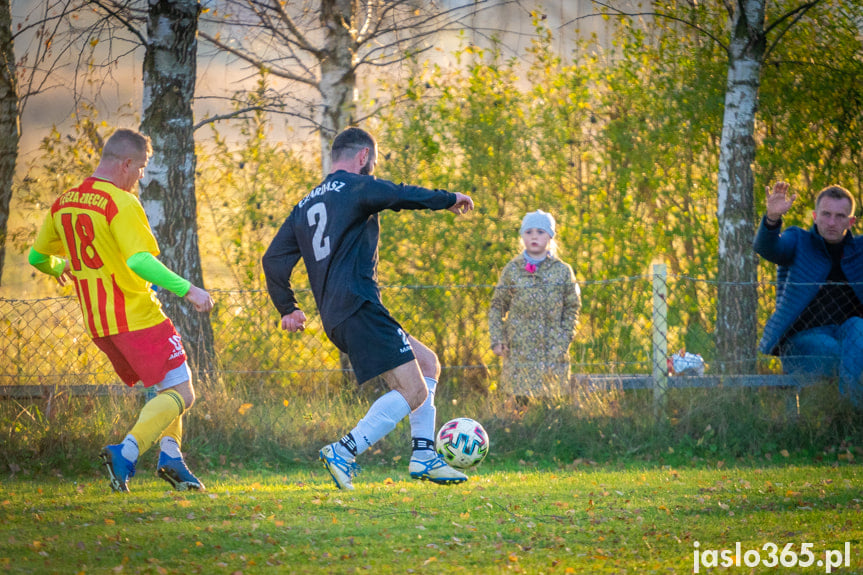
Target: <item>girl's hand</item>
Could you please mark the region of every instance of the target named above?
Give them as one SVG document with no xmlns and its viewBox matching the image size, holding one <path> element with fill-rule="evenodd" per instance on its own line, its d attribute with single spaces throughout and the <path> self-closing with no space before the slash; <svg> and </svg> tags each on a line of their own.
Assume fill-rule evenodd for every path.
<svg viewBox="0 0 863 575">
<path fill-rule="evenodd" d="M 500 357 L 504 357 L 508 354 L 508 349 L 506 345 L 502 344 L 497 344 L 493 346 L 492 350 L 494 354 Z"/>
</svg>

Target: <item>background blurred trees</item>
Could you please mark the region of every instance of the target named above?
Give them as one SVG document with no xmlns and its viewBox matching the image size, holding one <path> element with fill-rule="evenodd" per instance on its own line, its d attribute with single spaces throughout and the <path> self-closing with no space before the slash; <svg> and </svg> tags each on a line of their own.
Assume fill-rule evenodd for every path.
<svg viewBox="0 0 863 575">
<path fill-rule="evenodd" d="M 434 37 L 447 31 L 464 27 L 463 17 L 511 1 L 469 0 L 442 1 L 388 0 L 324 0 L 287 3 L 279 0 L 218 0 L 209 4 L 211 8 L 205 19 L 209 24 L 200 35 L 220 52 L 231 56 L 256 73 L 263 73 L 282 81 L 264 94 L 259 104 L 265 109 L 295 116 L 319 134 L 322 174 L 330 173 L 329 145 L 336 134 L 350 125 L 364 121 L 375 112 L 375 106 L 367 107 L 358 106 L 359 75 L 386 71 L 414 54 L 424 52 L 432 47 Z"/>
<path fill-rule="evenodd" d="M 447 59 L 427 60 L 423 54 L 408 54 L 397 75 L 380 75 L 366 90 L 391 97 L 357 100 L 357 117 L 377 112 L 362 124 L 376 134 L 381 145 L 380 177 L 471 193 L 479 208 L 469 219 L 426 213 L 386 213 L 382 219 L 381 282 L 390 286 L 430 286 L 422 291 L 385 291 L 398 309 L 416 309 L 417 317 L 404 317 L 405 324 L 433 319 L 432 341 L 447 365 L 481 365 L 488 359 L 485 317 L 487 302 L 473 287 L 494 285 L 500 268 L 516 253 L 518 224 L 525 211 L 541 208 L 556 214 L 564 259 L 572 263 L 585 288 L 582 327 L 572 358 L 599 371 L 610 351 L 629 358 L 647 357 L 649 343 L 641 336 L 650 316 L 649 290 L 616 290 L 615 279 L 648 275 L 652 261 L 664 260 L 673 275 L 699 278 L 672 292 L 673 320 L 669 327 L 673 346 L 687 347 L 714 362 L 719 281 L 754 285 L 756 278 L 723 276 L 718 218 L 720 160 L 728 75 L 728 13 L 724 5 L 665 2 L 655 7 L 680 18 L 610 17 L 611 43 L 582 40 L 562 50 L 540 12 L 533 15 L 535 33 L 523 58 L 508 57 L 499 43 L 480 47 L 466 41 Z M 749 252 L 764 185 L 780 177 L 791 181 L 801 196 L 787 223 L 809 226 L 812 195 L 826 183 L 839 182 L 859 196 L 863 178 L 860 138 L 863 67 L 860 0 L 825 0 L 793 15 L 793 28 L 769 38 L 751 134 L 755 155 L 742 227 L 751 231 L 734 235 L 736 253 Z M 263 104 L 271 95 L 271 72 L 262 65 L 257 87 L 238 99 L 237 109 L 245 109 L 238 142 L 232 144 L 222 129 L 198 132 L 197 196 L 207 208 L 199 212 L 208 285 L 249 290 L 261 289 L 259 257 L 292 205 L 314 184 L 319 169 L 318 146 L 284 145 L 268 140 L 274 120 Z M 30 174 L 55 195 L 62 186 L 57 158 L 73 156 L 72 144 L 52 135 L 43 146 L 43 156 Z M 757 357 L 751 335 L 726 351 L 751 369 Z M 800 3 L 767 6 L 765 30 Z M 749 310 L 749 330 L 770 311 L 769 302 Z M 79 122 L 78 142 L 89 127 Z M 763 267 L 764 278 L 772 279 L 772 269 Z"/>
</svg>

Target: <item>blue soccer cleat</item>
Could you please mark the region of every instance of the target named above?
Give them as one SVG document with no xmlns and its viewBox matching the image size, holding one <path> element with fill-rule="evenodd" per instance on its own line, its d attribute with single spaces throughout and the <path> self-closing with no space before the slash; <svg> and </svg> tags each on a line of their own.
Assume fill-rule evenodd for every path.
<svg viewBox="0 0 863 575">
<path fill-rule="evenodd" d="M 191 490 L 204 491 L 205 488 L 202 482 L 188 469 L 182 456 L 177 458 L 173 458 L 161 451 L 157 467 L 157 476 L 166 481 L 176 490 L 180 491 Z"/>
<path fill-rule="evenodd" d="M 108 474 L 111 488 L 116 492 L 129 492 L 127 482 L 135 473 L 135 462 L 130 461 L 122 456 L 122 445 L 109 445 L 104 447 L 100 454 L 100 459 Z"/>
<path fill-rule="evenodd" d="M 439 484 L 455 484 L 464 482 L 468 479 L 466 475 L 448 465 L 440 455 L 435 455 L 432 459 L 424 461 L 412 458 L 409 464 L 409 473 L 412 478 L 422 480 L 427 480 Z"/>
<path fill-rule="evenodd" d="M 319 453 L 319 457 L 330 474 L 334 482 L 339 489 L 346 490 L 353 490 L 352 478 L 360 473 L 360 467 L 354 462 L 348 461 L 339 455 L 336 451 L 333 443 L 322 448 Z"/>
</svg>

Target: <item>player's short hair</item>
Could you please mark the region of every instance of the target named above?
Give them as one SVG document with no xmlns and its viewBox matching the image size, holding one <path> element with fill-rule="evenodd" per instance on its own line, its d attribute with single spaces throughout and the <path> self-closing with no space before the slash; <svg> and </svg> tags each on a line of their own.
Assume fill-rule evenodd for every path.
<svg viewBox="0 0 863 575">
<path fill-rule="evenodd" d="M 851 210 L 849 215 L 853 216 L 855 212 L 855 200 L 852 194 L 846 189 L 837 185 L 831 185 L 821 190 L 818 194 L 815 201 L 815 209 L 817 210 L 820 202 L 823 197 L 828 197 L 834 199 L 846 199 L 850 202 Z"/>
<path fill-rule="evenodd" d="M 332 144 L 331 155 L 332 161 L 336 162 L 347 159 L 352 155 L 356 153 L 363 148 L 368 147 L 374 152 L 376 151 L 376 143 L 374 138 L 366 131 L 356 127 L 352 127 L 346 129 L 336 136 Z"/>
<path fill-rule="evenodd" d="M 111 157 L 122 160 L 132 157 L 136 155 L 145 154 L 148 158 L 152 153 L 152 147 L 149 137 L 131 129 L 121 129 L 115 131 L 109 138 L 103 148 L 102 157 Z"/>
</svg>

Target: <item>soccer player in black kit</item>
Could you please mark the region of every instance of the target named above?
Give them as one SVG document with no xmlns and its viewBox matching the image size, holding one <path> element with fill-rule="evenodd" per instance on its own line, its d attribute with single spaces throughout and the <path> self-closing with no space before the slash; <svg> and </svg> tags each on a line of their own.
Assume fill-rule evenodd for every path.
<svg viewBox="0 0 863 575">
<path fill-rule="evenodd" d="M 302 256 L 324 328 L 333 343 L 349 357 L 360 384 L 380 374 L 391 389 L 373 404 L 364 418 L 342 439 L 320 449 L 320 458 L 339 489 L 353 489 L 352 478 L 358 471 L 356 456 L 366 450 L 392 430 L 401 419 L 410 414 L 413 452 L 408 466 L 411 477 L 443 484 L 460 483 L 468 479 L 464 474 L 446 464 L 434 450 L 435 416 L 434 395 L 441 368 L 436 354 L 405 331 L 383 306 L 376 280 L 380 226 L 378 213 L 384 210 L 423 209 L 438 210 L 447 209 L 459 215 L 474 208 L 468 195 L 389 182 L 372 177 L 377 159 L 377 144 L 370 134 L 358 128 L 350 128 L 337 135 L 332 146 L 332 171 L 319 186 L 298 202 L 280 229 L 263 257 L 263 266 L 270 296 L 281 317 L 281 328 L 294 333 L 305 328 L 306 315 L 299 308 L 290 282 L 291 272 Z"/>
</svg>

